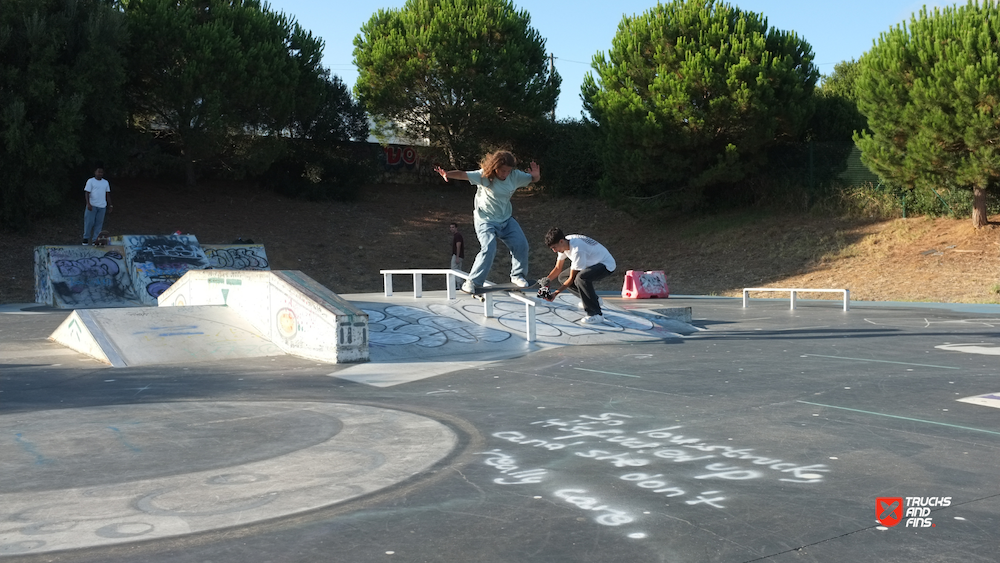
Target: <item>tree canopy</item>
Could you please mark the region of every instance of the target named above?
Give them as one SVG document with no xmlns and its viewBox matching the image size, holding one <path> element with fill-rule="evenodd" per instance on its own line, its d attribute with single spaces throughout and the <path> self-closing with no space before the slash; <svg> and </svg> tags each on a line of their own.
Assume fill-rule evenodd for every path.
<svg viewBox="0 0 1000 563">
<path fill-rule="evenodd" d="M 513 132 L 544 117 L 554 110 L 561 79 L 550 69 L 544 40 L 530 24 L 530 15 L 525 11 L 518 11 L 509 0 L 408 0 L 401 9 L 380 10 L 365 24 L 355 40 L 354 61 L 359 71 L 355 92 L 384 132 L 414 139 L 426 138 L 445 151 L 453 166 L 475 162 L 486 146 L 504 143 Z"/>
<path fill-rule="evenodd" d="M 823 76 L 822 85 L 816 89 L 815 108 L 809 124 L 809 140 L 843 142 L 853 145 L 852 139 L 854 134 L 867 128 L 867 120 L 858 110 L 855 89 L 860 64 L 854 60 L 837 63 L 832 74 Z"/>
<path fill-rule="evenodd" d="M 321 83 L 328 78 L 320 65 L 323 43 L 283 14 L 272 12 L 256 0 L 125 0 L 124 5 L 133 40 L 129 49 L 130 103 L 137 123 L 166 134 L 182 154 L 189 184 L 196 181 L 198 163 L 219 155 L 234 134 L 254 132 L 273 135 L 289 127 L 296 112 L 306 115 L 317 110 L 298 106 L 318 103 L 323 96 Z"/>
<path fill-rule="evenodd" d="M 707 186 L 735 183 L 761 166 L 766 159 L 766 148 L 780 138 L 799 136 L 811 111 L 811 97 L 818 77 L 810 45 L 794 33 L 769 28 L 763 15 L 744 11 L 723 2 L 712 0 L 677 0 L 655 6 L 640 15 L 623 17 L 609 52 L 595 55 L 582 88 L 585 108 L 599 125 L 605 138 L 605 176 L 602 180 L 603 192 L 645 196 L 676 190 L 698 191 Z"/>
<path fill-rule="evenodd" d="M 299 103 L 293 113 L 291 125 L 289 131 L 293 137 L 308 139 L 320 144 L 351 140 L 365 140 L 369 133 L 369 125 L 367 116 L 363 108 L 352 97 L 350 91 L 340 78 L 325 72 L 319 81 L 301 85 L 302 90 L 299 94 Z"/>
<path fill-rule="evenodd" d="M 859 110 L 868 118 L 869 131 L 854 136 L 865 164 L 884 179 L 907 189 L 956 187 L 973 191 L 973 224 L 977 227 L 986 225 L 986 191 L 996 187 L 1000 171 L 1000 11 L 995 0 L 982 0 L 962 7 L 935 8 L 932 14 L 925 8 L 911 18 L 909 25 L 899 25 L 882 34 L 871 50 L 862 56 L 856 91 Z"/>
<path fill-rule="evenodd" d="M 90 171 L 95 167 L 94 159 L 111 146 L 114 130 L 123 128 L 124 118 L 121 91 L 125 78 L 124 60 L 121 50 L 127 37 L 123 19 L 110 0 L 3 0 L 0 16 L 0 178 L 0 227 L 23 228 L 31 218 L 57 202 L 65 195 L 69 170 L 87 160 Z"/>
</svg>

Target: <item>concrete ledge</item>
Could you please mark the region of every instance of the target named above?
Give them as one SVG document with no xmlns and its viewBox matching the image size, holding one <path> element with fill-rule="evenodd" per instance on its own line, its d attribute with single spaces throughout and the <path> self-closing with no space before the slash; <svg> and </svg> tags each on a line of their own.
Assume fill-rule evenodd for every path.
<svg viewBox="0 0 1000 563">
<path fill-rule="evenodd" d="M 122 307 L 136 307 L 144 304 L 135 291 L 125 258 L 126 250 L 122 245 L 104 246 L 40 246 L 34 248 L 35 276 L 35 302 L 56 308 L 67 309 Z"/>
<path fill-rule="evenodd" d="M 656 308 L 648 309 L 648 311 L 661 315 L 670 319 L 686 323 L 692 323 L 692 307 L 674 307 L 672 308 Z"/>
</svg>

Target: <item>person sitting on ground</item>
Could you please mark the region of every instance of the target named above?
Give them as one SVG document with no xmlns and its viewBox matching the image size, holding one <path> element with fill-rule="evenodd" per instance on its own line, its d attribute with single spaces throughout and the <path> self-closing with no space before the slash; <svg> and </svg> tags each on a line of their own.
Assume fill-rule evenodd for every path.
<svg viewBox="0 0 1000 563">
<path fill-rule="evenodd" d="M 556 263 L 551 272 L 539 282 L 542 286 L 548 286 L 552 281 L 557 279 L 562 283 L 559 288 L 548 293 L 550 301 L 567 289 L 580 298 L 586 315 L 580 322 L 584 324 L 604 323 L 600 299 L 594 288 L 594 283 L 610 275 L 616 269 L 616 262 L 610 253 L 603 245 L 591 238 L 580 234 L 565 235 L 560 228 L 554 227 L 545 234 L 545 244 L 557 254 Z M 564 271 L 564 262 L 568 258 L 572 264 L 570 269 Z"/>
<path fill-rule="evenodd" d="M 519 287 L 527 287 L 531 285 L 527 280 L 529 249 L 527 240 L 519 224 L 512 216 L 511 196 L 518 188 L 522 188 L 540 180 L 540 170 L 537 163 L 530 162 L 529 173 L 516 169 L 517 161 L 509 151 L 498 151 L 487 155 L 480 164 L 480 170 L 467 172 L 458 170 L 446 171 L 439 166 L 434 169 L 447 181 L 451 179 L 465 180 L 477 186 L 474 207 L 474 227 L 481 247 L 470 271 L 470 278 L 462 286 L 462 292 L 473 293 L 483 286 L 495 258 L 498 237 L 506 245 L 511 254 L 511 282 Z"/>
</svg>

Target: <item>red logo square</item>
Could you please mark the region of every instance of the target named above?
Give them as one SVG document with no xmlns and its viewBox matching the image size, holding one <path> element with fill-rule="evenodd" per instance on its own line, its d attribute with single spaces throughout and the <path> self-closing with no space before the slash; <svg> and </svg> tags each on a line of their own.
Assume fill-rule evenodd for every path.
<svg viewBox="0 0 1000 563">
<path fill-rule="evenodd" d="M 876 502 L 875 513 L 877 521 L 881 524 L 888 527 L 894 526 L 900 522 L 903 516 L 904 502 L 902 497 L 877 497 Z"/>
</svg>

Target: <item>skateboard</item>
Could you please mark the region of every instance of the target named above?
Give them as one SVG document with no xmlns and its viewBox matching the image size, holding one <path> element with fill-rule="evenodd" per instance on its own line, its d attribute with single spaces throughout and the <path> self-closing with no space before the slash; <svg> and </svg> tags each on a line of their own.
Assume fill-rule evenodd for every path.
<svg viewBox="0 0 1000 563">
<path fill-rule="evenodd" d="M 522 293 L 539 289 L 540 286 L 536 283 L 530 285 L 526 287 L 521 287 L 512 283 L 507 283 L 481 287 L 477 287 L 475 291 L 472 295 L 481 301 L 485 301 L 485 294 L 501 291 L 516 291 Z"/>
<path fill-rule="evenodd" d="M 105 246 L 109 244 L 110 240 L 110 236 L 108 231 L 102 230 L 92 243 L 93 246 Z"/>
</svg>

